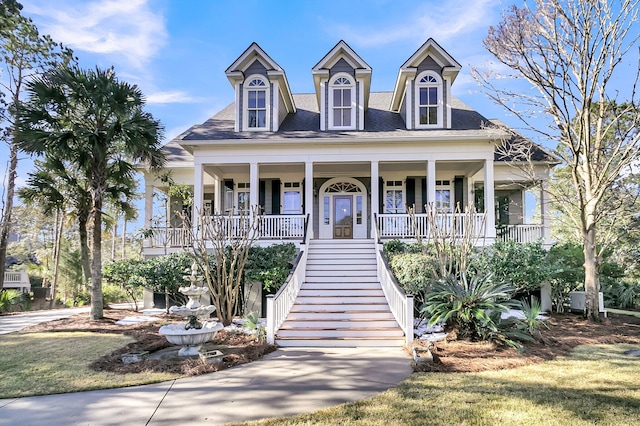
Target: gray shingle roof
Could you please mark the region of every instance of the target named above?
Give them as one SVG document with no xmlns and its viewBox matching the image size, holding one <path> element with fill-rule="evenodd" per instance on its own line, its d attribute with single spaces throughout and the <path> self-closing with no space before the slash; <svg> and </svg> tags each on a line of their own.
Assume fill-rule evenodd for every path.
<svg viewBox="0 0 640 426">
<path fill-rule="evenodd" d="M 278 132 L 234 132 L 235 112 L 235 103 L 232 103 L 203 123 L 192 127 L 165 146 L 169 161 L 188 162 L 193 164 L 193 157 L 178 144 L 190 141 L 225 140 L 253 140 L 317 138 L 344 138 L 365 137 L 382 139 L 391 138 L 449 137 L 453 136 L 468 137 L 491 137 L 499 133 L 504 136 L 504 132 L 497 123 L 490 121 L 455 97 L 452 97 L 452 124 L 451 129 L 431 129 L 407 130 L 401 115 L 389 110 L 393 92 L 371 92 L 368 109 L 365 113 L 365 131 L 320 131 L 319 121 L 320 117 L 316 94 L 293 94 L 297 112 L 287 116 L 281 125 Z M 554 157 L 529 140 L 519 135 L 506 143 L 514 143 L 518 140 L 520 144 L 524 141 L 531 144 L 531 152 L 533 161 L 555 161 Z M 495 161 L 523 160 L 496 151 Z"/>
<path fill-rule="evenodd" d="M 235 108 L 234 102 L 200 125 L 194 126 L 183 134 L 182 140 L 258 139 L 282 138 L 351 137 L 363 136 L 372 137 L 417 137 L 424 136 L 428 133 L 433 136 L 440 134 L 453 135 L 457 131 L 473 132 L 480 136 L 486 136 L 487 132 L 482 127 L 488 120 L 456 98 L 452 98 L 452 129 L 407 130 L 404 122 L 400 114 L 389 111 L 392 92 L 371 92 L 368 109 L 365 113 L 365 131 L 320 131 L 320 116 L 315 94 L 293 94 L 294 100 L 297 110 L 296 114 L 289 114 L 281 125 L 278 132 L 234 132 Z"/>
</svg>

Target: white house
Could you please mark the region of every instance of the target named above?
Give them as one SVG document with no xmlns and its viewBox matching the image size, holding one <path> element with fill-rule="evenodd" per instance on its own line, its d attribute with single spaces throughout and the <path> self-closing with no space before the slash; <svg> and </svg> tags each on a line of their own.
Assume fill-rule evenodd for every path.
<svg viewBox="0 0 640 426">
<path fill-rule="evenodd" d="M 224 71 L 235 92 L 235 101 L 205 122 L 192 127 L 165 146 L 173 181 L 194 186 L 194 211 L 210 214 L 248 213 L 250 206 L 260 205 L 263 216 L 261 244 L 288 239 L 304 246 L 302 264 L 297 264 L 300 292 L 285 304 L 292 305 L 282 318 L 276 319 L 272 331 L 280 344 L 322 344 L 384 344 L 384 340 L 396 344 L 410 328 L 394 306 L 385 284 L 376 242 L 392 238 L 414 238 L 416 231 L 428 236 L 425 208 L 435 208 L 454 224 L 455 207 L 474 203 L 479 208 L 477 232 L 485 243 L 508 237 L 524 242 L 550 238 L 545 191 L 540 192 L 542 224 L 525 224 L 525 190 L 532 185 L 512 164 L 513 160 L 497 154 L 496 148 L 512 137 L 453 96 L 450 91 L 462 66 L 431 38 L 400 65 L 396 83 L 390 92 L 370 92 L 372 69 L 348 44 L 341 40 L 311 68 L 316 93 L 293 94 L 284 70 L 254 42 Z M 155 224 L 152 194 L 166 186 L 155 176 L 146 173 L 145 223 L 154 233 L 145 246 L 145 256 L 154 256 L 183 245 L 182 229 L 176 224 Z M 551 158 L 533 145 L 537 181 L 546 182 Z M 406 207 L 415 205 L 417 224 L 410 223 Z M 369 315 L 357 316 L 357 312 L 371 308 Z"/>
</svg>

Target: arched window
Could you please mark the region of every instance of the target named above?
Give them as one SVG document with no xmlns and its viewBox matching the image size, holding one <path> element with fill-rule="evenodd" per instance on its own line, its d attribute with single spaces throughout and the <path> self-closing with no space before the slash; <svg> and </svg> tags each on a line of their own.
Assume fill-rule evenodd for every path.
<svg viewBox="0 0 640 426">
<path fill-rule="evenodd" d="M 245 84 L 244 95 L 244 130 L 267 130 L 269 121 L 269 89 L 268 81 L 259 76 L 253 76 L 246 80 L 249 82 Z"/>
<path fill-rule="evenodd" d="M 422 128 L 443 127 L 442 100 L 442 79 L 435 72 L 429 71 L 425 71 L 419 75 L 416 81 L 416 128 Z"/>
<path fill-rule="evenodd" d="M 330 80 L 329 95 L 329 129 L 355 129 L 356 124 L 355 119 L 355 83 L 353 78 L 345 73 L 339 73 Z"/>
</svg>

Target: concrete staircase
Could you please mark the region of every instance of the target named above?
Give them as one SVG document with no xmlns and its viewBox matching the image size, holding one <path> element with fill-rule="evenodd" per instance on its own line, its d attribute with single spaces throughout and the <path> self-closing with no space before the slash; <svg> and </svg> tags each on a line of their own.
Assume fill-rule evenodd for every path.
<svg viewBox="0 0 640 426">
<path fill-rule="evenodd" d="M 344 347 L 375 346 L 402 346 L 404 342 L 404 334 L 392 315 L 377 277 L 375 245 L 373 240 L 312 240 L 309 245 L 305 280 L 293 307 L 284 323 L 277 333 L 276 342 L 279 346 Z"/>
</svg>

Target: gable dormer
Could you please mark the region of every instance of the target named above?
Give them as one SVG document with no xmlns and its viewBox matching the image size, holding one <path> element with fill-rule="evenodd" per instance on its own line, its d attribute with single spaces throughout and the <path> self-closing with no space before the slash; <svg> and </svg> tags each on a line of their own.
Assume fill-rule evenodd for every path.
<svg viewBox="0 0 640 426">
<path fill-rule="evenodd" d="M 370 90 L 372 68 L 341 39 L 312 69 L 316 94 L 320 113 L 320 130 L 364 130 L 364 113 L 367 109 Z"/>
<path fill-rule="evenodd" d="M 245 51 L 225 72 L 235 91 L 235 131 L 277 131 L 281 123 L 288 114 L 296 111 L 291 92 L 284 70 L 254 42 Z"/>
<path fill-rule="evenodd" d="M 430 38 L 401 66 L 396 83 L 390 108 L 393 112 L 398 112 L 404 119 L 407 129 L 451 128 L 451 87 L 461 68 L 460 64 L 432 39 Z"/>
</svg>

